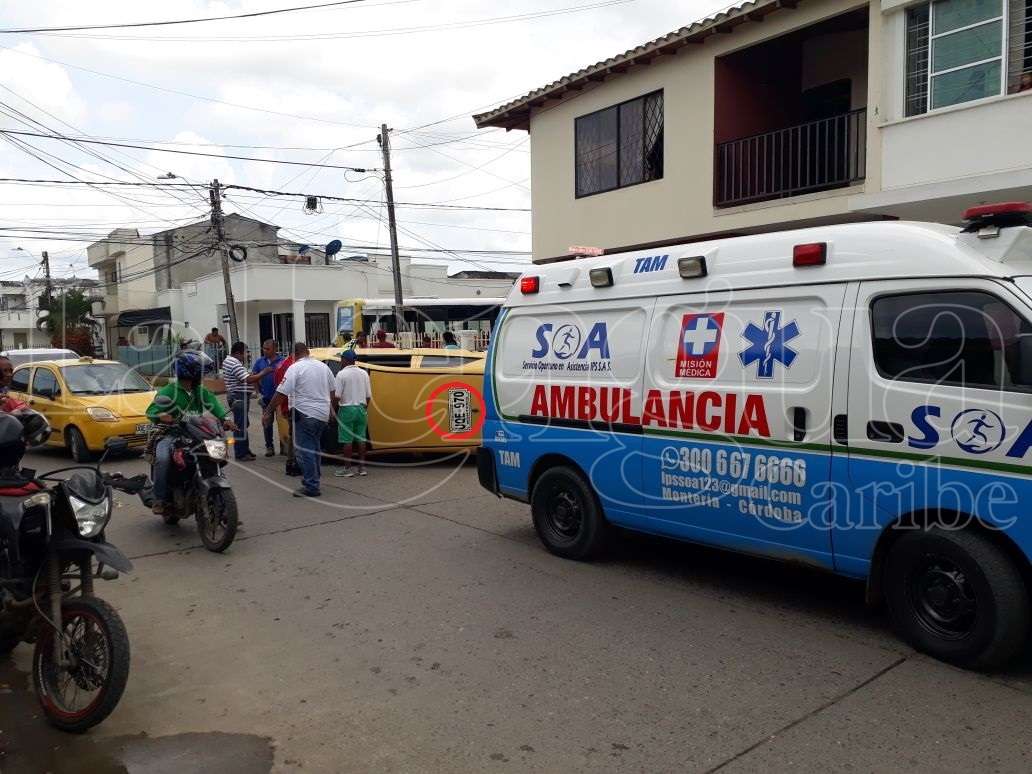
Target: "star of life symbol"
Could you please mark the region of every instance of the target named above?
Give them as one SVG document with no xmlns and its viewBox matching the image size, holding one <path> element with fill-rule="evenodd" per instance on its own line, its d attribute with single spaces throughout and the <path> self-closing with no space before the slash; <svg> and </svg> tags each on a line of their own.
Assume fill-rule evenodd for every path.
<svg viewBox="0 0 1032 774">
<path fill-rule="evenodd" d="M 712 378 L 716 376 L 719 354 L 719 346 L 724 314 L 720 313 L 685 314 L 682 319 L 675 368 L 675 377 L 684 378 Z"/>
<path fill-rule="evenodd" d="M 773 378 L 775 364 L 780 362 L 785 368 L 790 368 L 798 353 L 786 344 L 800 333 L 795 320 L 782 327 L 781 323 L 782 312 L 777 310 L 764 312 L 762 328 L 751 322 L 743 329 L 742 336 L 751 344 L 738 354 L 744 368 L 757 363 L 757 377 L 766 379 Z"/>
</svg>

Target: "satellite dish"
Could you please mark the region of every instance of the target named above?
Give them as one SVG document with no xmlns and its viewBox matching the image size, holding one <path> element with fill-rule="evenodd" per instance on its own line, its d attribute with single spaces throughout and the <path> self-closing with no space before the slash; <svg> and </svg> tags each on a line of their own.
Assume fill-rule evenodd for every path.
<svg viewBox="0 0 1032 774">
<path fill-rule="evenodd" d="M 330 257 L 338 253 L 342 249 L 342 245 L 341 241 L 335 239 L 328 243 L 325 248 L 325 256 Z"/>
<path fill-rule="evenodd" d="M 242 262 L 246 260 L 247 256 L 247 250 L 245 246 L 241 245 L 233 245 L 229 250 L 229 257 L 236 262 Z"/>
</svg>

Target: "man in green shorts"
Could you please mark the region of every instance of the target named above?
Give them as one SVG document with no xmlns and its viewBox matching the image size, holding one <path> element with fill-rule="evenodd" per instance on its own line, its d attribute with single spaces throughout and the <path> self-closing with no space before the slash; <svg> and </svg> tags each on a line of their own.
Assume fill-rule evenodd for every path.
<svg viewBox="0 0 1032 774">
<path fill-rule="evenodd" d="M 356 364 L 355 350 L 349 349 L 340 353 L 342 367 L 335 377 L 333 398 L 338 428 L 338 439 L 341 444 L 344 457 L 344 466 L 335 472 L 336 477 L 350 477 L 354 475 L 351 463 L 353 448 L 358 457 L 358 476 L 367 476 L 365 465 L 367 424 L 367 410 L 371 395 L 371 385 L 368 373 Z"/>
</svg>

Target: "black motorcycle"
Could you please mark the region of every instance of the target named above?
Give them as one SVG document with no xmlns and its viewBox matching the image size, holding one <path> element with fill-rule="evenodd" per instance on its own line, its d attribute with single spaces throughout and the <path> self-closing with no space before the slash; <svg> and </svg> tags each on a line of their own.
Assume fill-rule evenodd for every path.
<svg viewBox="0 0 1032 774">
<path fill-rule="evenodd" d="M 225 436 L 220 422 L 207 415 L 184 415 L 174 424 L 156 425 L 152 428 L 147 451 L 148 461 L 153 464 L 154 449 L 161 438 L 172 436 L 174 440 L 168 485 L 172 499 L 161 516 L 166 524 L 174 525 L 184 518 L 195 517 L 202 544 L 210 551 L 221 553 L 233 543 L 238 527 L 238 507 L 231 485 L 221 469 L 227 464 L 232 439 Z M 145 507 L 152 507 L 154 500 L 152 486 L 145 486 L 138 493 Z M 155 401 L 159 409 L 166 411 L 172 408 L 172 400 L 164 396 L 158 396 Z"/>
<path fill-rule="evenodd" d="M 21 642 L 34 643 L 33 680 L 36 694 L 48 722 L 62 730 L 79 734 L 103 721 L 117 705 L 126 686 L 130 665 L 130 645 L 125 627 L 114 607 L 94 595 L 94 579 L 112 580 L 133 568 L 129 560 L 104 538 L 111 511 L 111 491 L 97 467 L 75 466 L 36 475 L 34 471 L 19 469 L 16 463 L 0 472 L 0 657 L 8 654 Z"/>
</svg>

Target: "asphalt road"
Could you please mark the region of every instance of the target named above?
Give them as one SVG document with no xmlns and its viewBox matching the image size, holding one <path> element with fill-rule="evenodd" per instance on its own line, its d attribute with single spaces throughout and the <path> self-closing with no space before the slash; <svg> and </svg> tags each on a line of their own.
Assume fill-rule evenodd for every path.
<svg viewBox="0 0 1032 774">
<path fill-rule="evenodd" d="M 13 662 L 0 663 L 0 771 L 8 772 L 343 772 L 620 771 L 660 772 L 805 770 L 1032 771 L 1032 658 L 1001 675 L 968 674 L 916 654 L 895 640 L 882 615 L 864 608 L 860 586 L 806 570 L 641 536 L 626 536 L 606 560 L 586 565 L 554 558 L 538 545 L 525 505 L 495 499 L 478 488 L 474 467 L 461 461 L 394 460 L 363 479 L 324 479 L 324 499 L 295 500 L 278 458 L 233 467 L 230 472 L 242 508 L 243 531 L 225 556 L 204 551 L 191 524 L 168 528 L 125 494 L 114 513 L 108 537 L 135 559 L 135 574 L 98 586 L 98 593 L 119 608 L 132 640 L 132 672 L 124 699 L 108 721 L 84 737 L 68 737 L 45 727 L 28 686 L 29 649 L 20 647 Z M 47 452 L 26 461 L 41 470 L 68 463 L 63 454 Z M 105 466 L 133 472 L 143 467 L 134 459 Z"/>
</svg>

